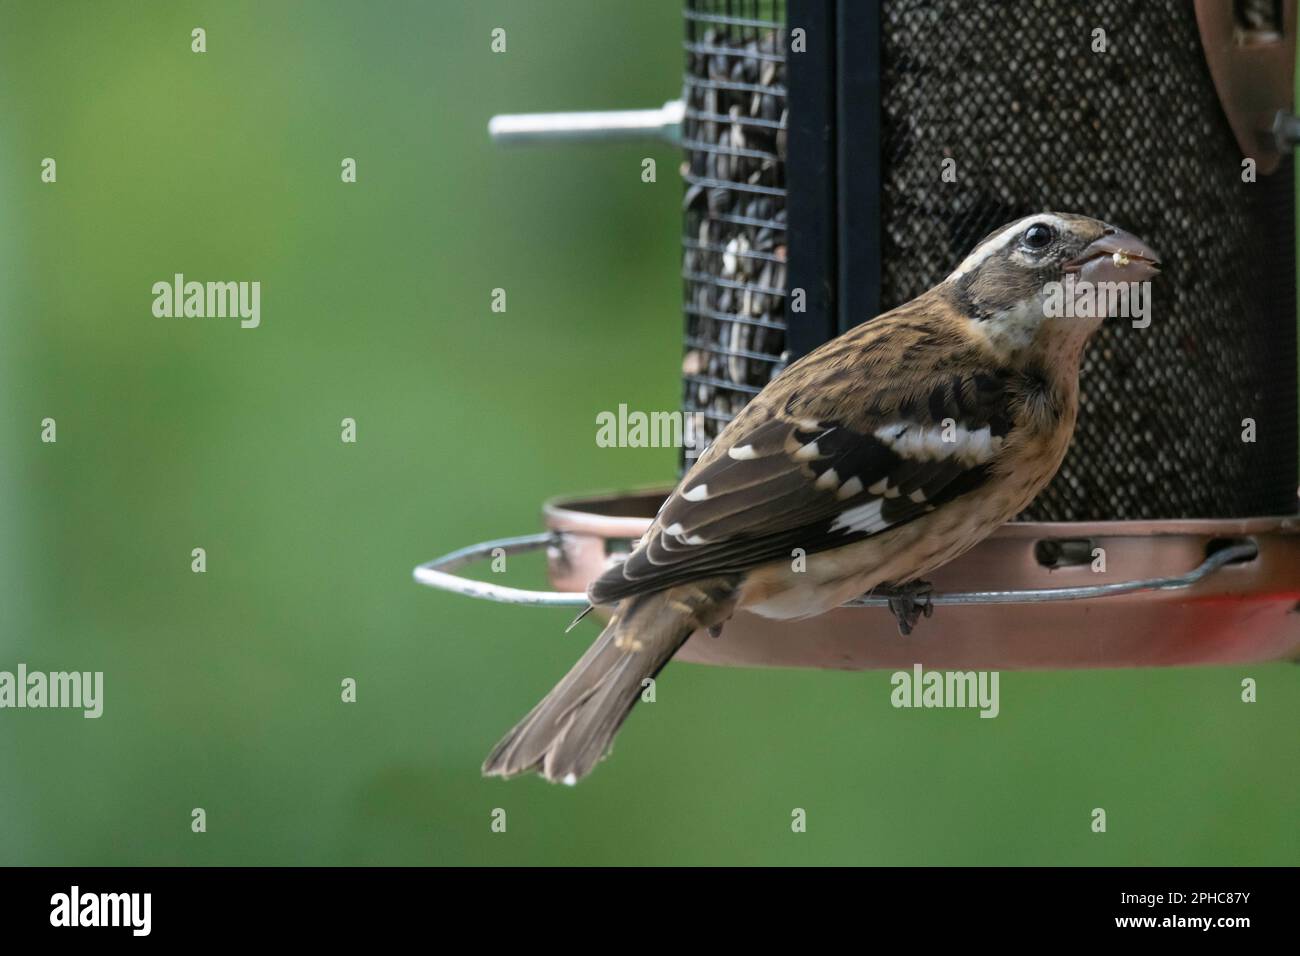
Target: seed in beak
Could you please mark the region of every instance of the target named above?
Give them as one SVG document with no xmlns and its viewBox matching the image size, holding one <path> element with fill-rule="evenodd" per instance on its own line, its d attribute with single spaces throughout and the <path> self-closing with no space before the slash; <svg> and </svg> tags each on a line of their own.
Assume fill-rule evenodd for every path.
<svg viewBox="0 0 1300 956">
<path fill-rule="evenodd" d="M 1115 266 L 1121 268 L 1128 266 L 1131 263 L 1129 258 L 1123 251 L 1116 251 L 1112 256 L 1112 261 Z"/>
</svg>

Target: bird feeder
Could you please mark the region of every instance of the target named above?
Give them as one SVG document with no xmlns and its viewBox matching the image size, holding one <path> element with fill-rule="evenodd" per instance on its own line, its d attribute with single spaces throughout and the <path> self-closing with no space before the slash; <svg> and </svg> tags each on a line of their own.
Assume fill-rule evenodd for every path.
<svg viewBox="0 0 1300 956">
<path fill-rule="evenodd" d="M 1093 337 L 1081 373 L 1081 408 L 1071 449 L 1056 478 L 1020 518 L 932 575 L 937 612 L 910 637 L 900 637 L 883 598 L 868 596 L 807 622 L 773 622 L 740 612 L 718 640 L 696 633 L 677 658 L 718 664 L 826 667 L 1069 668 L 1242 662 L 1300 657 L 1300 518 L 1297 514 L 1297 336 L 1293 146 L 1300 124 L 1292 114 L 1296 0 L 1028 2 L 1012 18 L 1003 4 L 946 0 L 687 0 L 683 98 L 646 111 L 495 117 L 489 131 L 500 141 L 657 136 L 677 142 L 684 151 L 682 408 L 688 428 L 683 465 L 793 358 L 936 285 L 990 230 L 1032 211 L 1069 210 L 1124 225 L 1164 254 L 1149 322 L 1110 321 Z M 416 568 L 416 580 L 432 586 L 508 603 L 585 606 L 585 586 L 637 541 L 670 489 L 571 498 L 544 504 L 545 532 L 466 548 Z M 532 592 L 464 578 L 453 572 L 493 550 L 546 549 L 553 592 Z"/>
</svg>

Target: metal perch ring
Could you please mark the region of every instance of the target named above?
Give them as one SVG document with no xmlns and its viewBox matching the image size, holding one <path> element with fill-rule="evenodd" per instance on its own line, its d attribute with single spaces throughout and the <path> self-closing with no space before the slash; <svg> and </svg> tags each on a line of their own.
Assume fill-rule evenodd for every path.
<svg viewBox="0 0 1300 956">
<path fill-rule="evenodd" d="M 562 532 L 542 532 L 534 534 L 498 539 L 468 546 L 417 566 L 412 573 L 416 581 L 427 586 L 471 597 L 509 604 L 551 607 L 584 607 L 588 602 L 584 592 L 535 591 L 487 583 L 450 573 L 476 561 L 496 556 L 497 550 L 506 555 L 526 553 L 545 547 L 561 547 Z M 1245 539 L 1216 550 L 1197 566 L 1184 574 L 1086 586 L 937 593 L 930 596 L 929 602 L 937 606 L 1018 604 L 1091 599 L 1152 591 L 1176 590 L 1191 587 L 1227 564 L 1254 559 L 1258 554 L 1258 544 L 1252 539 Z M 846 603 L 845 607 L 888 607 L 889 597 L 865 595 Z"/>
</svg>

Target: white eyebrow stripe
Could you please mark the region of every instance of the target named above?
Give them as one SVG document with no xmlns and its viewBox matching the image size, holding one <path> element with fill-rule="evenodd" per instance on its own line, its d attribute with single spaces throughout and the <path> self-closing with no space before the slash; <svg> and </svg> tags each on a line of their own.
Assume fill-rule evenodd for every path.
<svg viewBox="0 0 1300 956">
<path fill-rule="evenodd" d="M 1020 230 L 1034 221 L 1052 225 L 1060 232 L 1068 229 L 1067 223 L 1059 217 L 1048 213 L 1042 213 L 1024 217 L 1008 226 L 995 236 L 980 245 L 968 255 L 947 279 L 956 281 L 976 268 L 992 255 L 1003 249 Z"/>
</svg>

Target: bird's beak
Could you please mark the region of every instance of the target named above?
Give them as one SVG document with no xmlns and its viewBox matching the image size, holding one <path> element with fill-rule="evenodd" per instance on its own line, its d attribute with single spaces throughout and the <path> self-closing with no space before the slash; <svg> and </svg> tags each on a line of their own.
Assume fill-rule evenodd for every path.
<svg viewBox="0 0 1300 956">
<path fill-rule="evenodd" d="M 1076 274 L 1079 280 L 1091 282 L 1135 282 L 1147 280 L 1159 272 L 1159 256 L 1141 240 L 1126 231 L 1107 226 L 1101 237 L 1089 244 L 1079 256 L 1064 265 L 1064 272 Z"/>
</svg>

